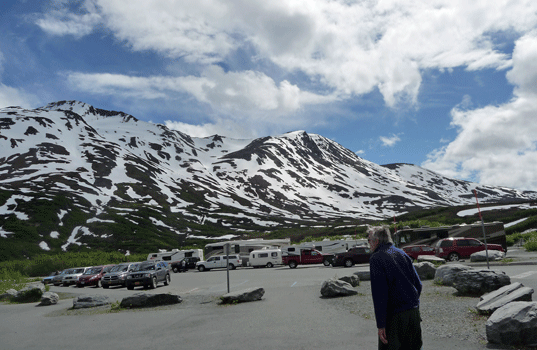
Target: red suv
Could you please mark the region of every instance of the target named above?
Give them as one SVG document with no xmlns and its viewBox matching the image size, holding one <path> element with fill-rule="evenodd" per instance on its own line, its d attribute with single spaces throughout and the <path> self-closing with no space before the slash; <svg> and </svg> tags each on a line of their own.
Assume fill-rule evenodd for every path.
<svg viewBox="0 0 537 350">
<path fill-rule="evenodd" d="M 435 246 L 435 256 L 446 259 L 450 261 L 457 261 L 461 258 L 465 258 L 476 252 L 485 250 L 485 244 L 478 240 L 473 238 L 453 238 L 440 239 Z M 488 250 L 496 250 L 504 252 L 504 250 L 502 246 L 498 244 L 487 244 Z"/>
<path fill-rule="evenodd" d="M 407 246 L 402 248 L 405 253 L 414 260 L 415 260 L 421 255 L 435 255 L 435 248 L 428 245 L 410 245 L 412 246 Z"/>
</svg>

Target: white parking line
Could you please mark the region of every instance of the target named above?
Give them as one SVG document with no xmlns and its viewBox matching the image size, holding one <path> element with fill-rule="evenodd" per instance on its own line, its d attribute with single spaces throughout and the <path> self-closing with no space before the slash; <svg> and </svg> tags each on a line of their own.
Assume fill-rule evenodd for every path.
<svg viewBox="0 0 537 350">
<path fill-rule="evenodd" d="M 290 286 L 292 287 L 296 285 L 297 283 L 297 281 L 296 281 Z"/>
<path fill-rule="evenodd" d="M 521 279 L 526 278 L 536 273 L 537 273 L 537 271 L 527 271 L 529 272 L 522 273 L 518 275 L 513 276 L 510 278 Z"/>
</svg>

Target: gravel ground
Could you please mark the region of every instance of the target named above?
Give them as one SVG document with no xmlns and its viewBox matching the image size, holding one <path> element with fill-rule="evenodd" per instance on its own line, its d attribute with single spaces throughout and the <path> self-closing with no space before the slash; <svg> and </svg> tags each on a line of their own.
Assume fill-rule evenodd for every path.
<svg viewBox="0 0 537 350">
<path fill-rule="evenodd" d="M 432 280 L 422 281 L 423 288 L 420 300 L 420 311 L 422 319 L 422 332 L 445 338 L 453 338 L 483 345 L 487 344 L 485 325 L 488 317 L 477 314 L 475 307 L 479 301 L 479 297 L 457 296 L 457 290 L 452 287 L 434 285 Z M 358 289 L 359 295 L 341 298 L 327 299 L 335 308 L 344 309 L 367 319 L 374 319 L 374 312 L 369 281 L 361 281 Z"/>
</svg>

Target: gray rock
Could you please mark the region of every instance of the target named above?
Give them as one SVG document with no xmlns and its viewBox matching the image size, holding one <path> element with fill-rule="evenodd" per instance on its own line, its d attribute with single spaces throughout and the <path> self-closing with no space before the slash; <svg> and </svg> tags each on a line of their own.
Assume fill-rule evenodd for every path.
<svg viewBox="0 0 537 350">
<path fill-rule="evenodd" d="M 427 280 L 432 279 L 435 277 L 436 269 L 435 265 L 430 262 L 421 262 L 414 265 L 417 273 L 421 280 Z"/>
<path fill-rule="evenodd" d="M 489 250 L 488 253 L 488 257 L 489 261 L 496 261 L 501 260 L 505 257 L 505 253 L 497 250 Z M 482 251 L 471 254 L 470 259 L 471 262 L 475 262 L 486 261 L 486 253 L 485 251 Z"/>
<path fill-rule="evenodd" d="M 154 307 L 164 305 L 171 305 L 180 303 L 183 301 L 179 295 L 165 294 L 148 294 L 141 292 L 128 297 L 122 299 L 119 307 L 128 308 L 133 308 Z"/>
<path fill-rule="evenodd" d="M 264 288 L 258 287 L 254 287 L 243 290 L 228 293 L 220 297 L 222 303 L 227 304 L 237 302 L 249 302 L 254 301 L 261 300 L 265 292 Z"/>
<path fill-rule="evenodd" d="M 331 280 L 324 281 L 321 287 L 321 295 L 324 297 L 332 297 L 343 296 L 354 295 L 358 293 L 352 286 L 352 285 L 344 281 L 335 279 L 329 279 Z"/>
<path fill-rule="evenodd" d="M 491 343 L 510 345 L 518 345 L 533 346 L 537 345 L 537 302 L 532 302 L 516 301 L 507 304 L 495 311 L 489 318 L 486 323 L 486 332 L 487 340 Z"/>
<path fill-rule="evenodd" d="M 73 298 L 73 309 L 88 308 L 102 306 L 111 304 L 110 300 L 107 296 L 95 295 L 84 295 Z"/>
<path fill-rule="evenodd" d="M 51 292 L 45 292 L 41 297 L 41 302 L 37 305 L 40 306 L 44 306 L 57 304 L 59 300 L 59 298 L 58 294 Z"/>
<path fill-rule="evenodd" d="M 442 258 L 437 257 L 433 255 L 420 255 L 417 257 L 417 261 L 420 262 L 430 262 L 434 264 L 445 264 L 446 262 L 446 260 Z"/>
<path fill-rule="evenodd" d="M 516 283 L 512 283 L 480 297 L 480 301 L 476 307 L 477 311 L 481 314 L 490 314 L 499 308 L 513 301 L 531 301 L 534 290 L 528 287 L 524 287 L 521 283 L 517 282 Z"/>
<path fill-rule="evenodd" d="M 354 274 L 355 275 L 345 276 L 344 276 L 338 279 L 348 283 L 353 287 L 359 286 L 360 280 L 358 276 Z"/>
<path fill-rule="evenodd" d="M 6 292 L 0 295 L 0 300 L 8 300 L 16 296 L 17 295 L 17 291 L 14 289 L 8 289 Z"/>
<path fill-rule="evenodd" d="M 357 276 L 358 276 L 360 281 L 370 281 L 370 271 L 358 271 L 353 274 Z"/>
<path fill-rule="evenodd" d="M 503 272 L 498 272 L 485 269 L 473 269 L 469 270 L 461 271 L 453 277 L 453 286 L 460 294 L 479 295 L 494 291 L 502 287 L 510 284 L 510 277 Z"/>
<path fill-rule="evenodd" d="M 472 269 L 471 267 L 465 265 L 459 264 L 448 264 L 437 267 L 435 274 L 434 282 L 440 284 L 447 286 L 453 286 L 453 279 L 459 272 Z"/>
</svg>

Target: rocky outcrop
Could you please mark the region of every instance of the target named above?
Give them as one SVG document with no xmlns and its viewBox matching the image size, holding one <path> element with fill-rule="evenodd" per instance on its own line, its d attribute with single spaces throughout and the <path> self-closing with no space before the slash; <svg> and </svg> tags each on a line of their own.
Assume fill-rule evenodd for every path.
<svg viewBox="0 0 537 350">
<path fill-rule="evenodd" d="M 255 287 L 247 289 L 228 293 L 220 297 L 222 303 L 225 304 L 244 302 L 249 302 L 254 301 L 261 300 L 265 292 L 264 288 L 258 287 Z"/>
<path fill-rule="evenodd" d="M 165 294 L 148 294 L 141 292 L 125 298 L 123 298 L 120 304 L 120 307 L 125 308 L 136 308 L 153 307 L 165 305 L 171 305 L 180 303 L 183 301 L 179 295 Z"/>
<path fill-rule="evenodd" d="M 43 306 L 54 305 L 58 303 L 59 299 L 59 298 L 58 294 L 51 292 L 46 292 L 41 296 L 41 300 L 38 306 Z"/>
<path fill-rule="evenodd" d="M 434 281 L 435 283 L 447 286 L 453 286 L 453 282 L 454 278 L 459 272 L 469 270 L 472 268 L 465 265 L 459 264 L 446 264 L 448 265 L 443 265 L 437 268 L 435 272 Z"/>
<path fill-rule="evenodd" d="M 331 280 L 324 281 L 321 287 L 321 295 L 324 297 L 332 297 L 345 296 L 354 295 L 358 293 L 352 286 L 352 285 L 347 282 L 341 280 L 335 279 L 329 279 Z"/>
<path fill-rule="evenodd" d="M 510 277 L 503 272 L 498 272 L 485 269 L 471 269 L 469 270 L 461 271 L 454 275 L 453 282 L 453 287 L 456 288 L 459 293 L 465 295 L 482 295 L 496 290 L 502 287 L 510 284 Z"/>
<path fill-rule="evenodd" d="M 497 250 L 489 250 L 488 253 L 488 257 L 489 261 L 496 261 L 501 260 L 505 257 L 505 253 Z M 471 262 L 475 262 L 486 261 L 487 259 L 487 255 L 485 251 L 482 251 L 471 254 L 470 259 Z"/>
<path fill-rule="evenodd" d="M 413 264 L 415 268 L 417 273 L 421 280 L 429 280 L 434 278 L 435 277 L 436 269 L 435 265 L 430 262 L 420 262 L 420 263 Z"/>
<path fill-rule="evenodd" d="M 339 279 L 348 283 L 353 287 L 359 286 L 360 280 L 358 276 L 354 274 L 354 275 L 340 277 Z"/>
<path fill-rule="evenodd" d="M 354 273 L 354 275 L 358 276 L 359 280 L 362 281 L 370 281 L 370 271 L 358 271 Z"/>
<path fill-rule="evenodd" d="M 486 323 L 486 332 L 487 340 L 491 343 L 519 346 L 537 346 L 537 302 L 531 302 L 517 301 L 509 303 L 498 309 L 490 316 Z"/>
<path fill-rule="evenodd" d="M 107 296 L 97 295 L 84 295 L 73 298 L 73 309 L 88 308 L 102 306 L 111 304 L 110 300 Z"/>
<path fill-rule="evenodd" d="M 524 287 L 521 283 L 517 282 L 516 283 L 512 283 L 480 297 L 480 301 L 476 307 L 477 311 L 481 314 L 490 314 L 499 308 L 513 301 L 531 301 L 534 290 L 528 287 Z"/>
</svg>

